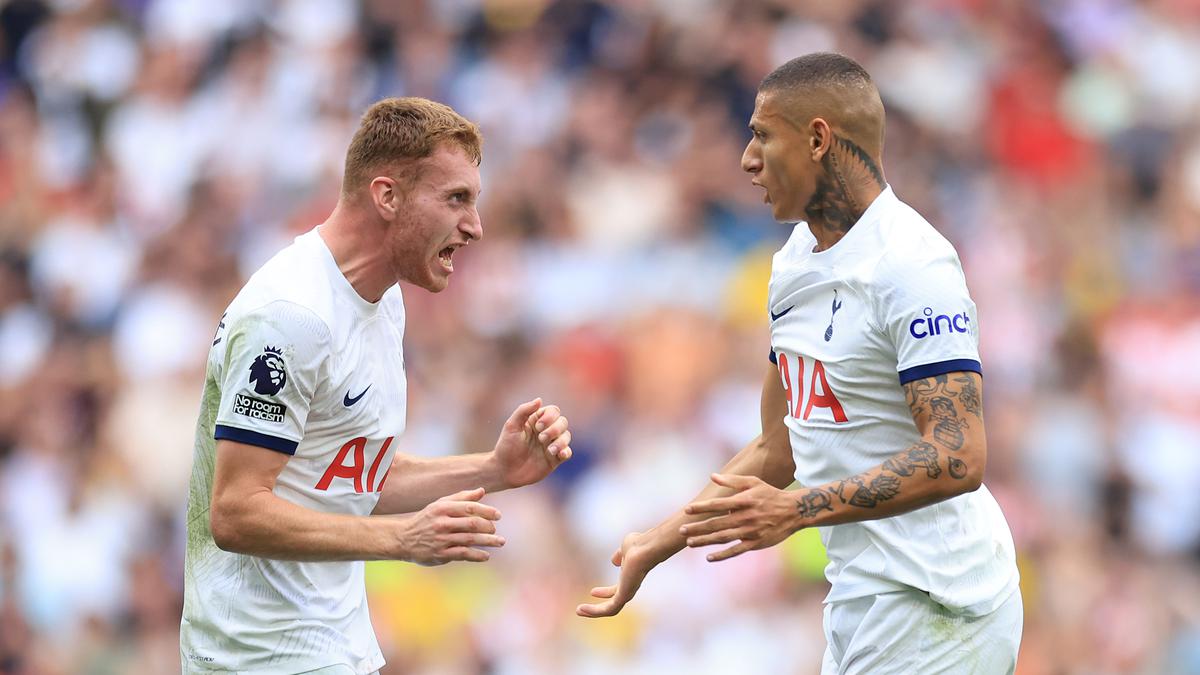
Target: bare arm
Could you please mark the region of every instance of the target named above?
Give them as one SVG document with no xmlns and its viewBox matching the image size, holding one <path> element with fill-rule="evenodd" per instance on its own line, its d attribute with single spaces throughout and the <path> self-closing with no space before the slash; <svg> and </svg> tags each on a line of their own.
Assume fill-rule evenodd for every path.
<svg viewBox="0 0 1200 675">
<path fill-rule="evenodd" d="M 319 512 L 282 499 L 273 493 L 275 482 L 291 456 L 268 449 L 227 440 L 218 441 L 210 519 L 214 542 L 223 550 L 274 559 L 319 561 L 396 559 L 435 565 L 453 560 L 485 561 L 489 554 L 478 547 L 503 545 L 503 539 L 495 535 L 496 508 L 478 503 L 484 491 L 463 492 L 434 503 L 418 514 L 390 519 Z"/>
<path fill-rule="evenodd" d="M 572 454 L 568 421 L 556 405 L 541 406 L 541 399 L 534 399 L 517 407 L 503 426 L 497 443 L 492 452 L 425 459 L 397 453 L 393 462 L 374 514 L 395 514 L 412 512 L 447 494 L 479 487 L 492 492 L 523 486 L 543 479 Z"/>
<path fill-rule="evenodd" d="M 580 616 L 591 617 L 611 616 L 617 614 L 634 595 L 650 570 L 685 547 L 686 539 L 680 531 L 682 526 L 705 519 L 706 515 L 692 515 L 681 509 L 647 532 L 627 535 L 620 548 L 612 557 L 612 563 L 622 568 L 617 585 L 593 588 L 592 595 L 606 601 L 581 605 L 576 610 Z M 781 489 L 793 483 L 795 467 L 787 428 L 783 420 L 787 410 L 785 395 L 777 370 L 770 366 L 764 380 L 760 405 L 760 413 L 763 432 L 740 451 L 722 468 L 722 472 L 731 475 L 752 476 Z M 734 494 L 735 490 L 710 482 L 694 499 L 703 500 Z"/>
<path fill-rule="evenodd" d="M 734 496 L 696 501 L 687 510 L 710 519 L 684 527 L 688 546 L 702 546 L 740 541 L 735 545 L 709 556 L 709 560 L 723 560 L 746 551 L 772 546 L 802 528 L 870 520 L 898 515 L 977 489 L 982 483 L 987 451 L 982 414 L 982 381 L 975 372 L 955 372 L 914 381 L 903 386 L 921 439 L 878 465 L 853 477 L 788 492 L 741 477 L 714 476 L 714 481 L 738 491 Z"/>
</svg>

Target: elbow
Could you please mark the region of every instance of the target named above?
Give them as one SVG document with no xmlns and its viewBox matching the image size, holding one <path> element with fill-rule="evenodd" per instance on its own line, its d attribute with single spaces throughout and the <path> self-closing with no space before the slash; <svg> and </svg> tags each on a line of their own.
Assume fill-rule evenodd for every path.
<svg viewBox="0 0 1200 675">
<path fill-rule="evenodd" d="M 973 492 L 978 490 L 983 484 L 983 470 L 981 469 L 977 471 L 973 470 L 968 475 L 963 481 L 961 489 L 962 494 Z"/>
<path fill-rule="evenodd" d="M 213 540 L 216 546 L 223 551 L 234 553 L 245 553 L 244 546 L 244 541 L 235 511 L 226 504 L 226 500 L 219 500 L 214 497 L 210 511 L 210 527 Z"/>
<path fill-rule="evenodd" d="M 972 448 L 965 458 L 951 458 L 951 476 L 956 479 L 956 494 L 964 494 L 976 491 L 982 486 L 986 466 L 987 454 L 985 445 L 981 444 L 977 447 Z M 954 466 L 957 460 L 958 467 Z"/>
</svg>

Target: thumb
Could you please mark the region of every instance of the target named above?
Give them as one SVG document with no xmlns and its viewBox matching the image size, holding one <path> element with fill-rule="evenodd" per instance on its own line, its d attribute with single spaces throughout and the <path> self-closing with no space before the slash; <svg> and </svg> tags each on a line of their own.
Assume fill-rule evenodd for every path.
<svg viewBox="0 0 1200 675">
<path fill-rule="evenodd" d="M 515 431 L 521 429 L 524 425 L 525 421 L 541 406 L 542 398 L 538 397 L 534 399 L 521 404 L 514 410 L 504 425 L 506 429 Z"/>
</svg>

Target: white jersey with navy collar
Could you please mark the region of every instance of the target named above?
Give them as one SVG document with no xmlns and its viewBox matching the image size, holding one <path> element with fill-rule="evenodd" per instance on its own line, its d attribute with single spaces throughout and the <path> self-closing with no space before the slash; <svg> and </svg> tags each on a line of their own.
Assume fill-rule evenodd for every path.
<svg viewBox="0 0 1200 675">
<path fill-rule="evenodd" d="M 920 439 L 901 384 L 954 371 L 982 372 L 978 354 L 979 333 L 976 314 L 955 249 L 926 220 L 896 197 L 888 186 L 840 241 L 826 251 L 814 252 L 816 241 L 806 223 L 798 223 L 787 243 L 775 254 L 769 287 L 772 351 L 788 400 L 788 425 L 799 484 L 813 486 L 850 477 L 878 465 Z M 820 528 L 831 561 L 826 571 L 832 586 L 827 602 L 845 600 L 910 587 L 927 592 L 936 601 L 956 611 L 983 615 L 1000 605 L 1018 587 L 1013 542 L 1001 510 L 985 486 L 976 491 L 895 517 Z"/>
<path fill-rule="evenodd" d="M 385 663 L 368 616 L 362 562 L 300 562 L 272 560 L 222 551 L 213 543 L 209 514 L 217 438 L 268 448 L 291 456 L 273 489 L 277 496 L 313 510 L 366 516 L 375 508 L 394 455 L 393 441 L 406 427 L 406 385 L 402 348 L 405 313 L 399 286 L 390 288 L 377 304 L 362 300 L 342 274 L 316 229 L 299 237 L 253 275 L 222 316 L 209 354 L 202 407 L 197 429 L 187 517 L 188 538 L 185 565 L 185 600 L 181 628 L 181 655 L 184 673 L 223 671 L 289 674 L 342 663 L 359 673 L 373 673 Z"/>
</svg>

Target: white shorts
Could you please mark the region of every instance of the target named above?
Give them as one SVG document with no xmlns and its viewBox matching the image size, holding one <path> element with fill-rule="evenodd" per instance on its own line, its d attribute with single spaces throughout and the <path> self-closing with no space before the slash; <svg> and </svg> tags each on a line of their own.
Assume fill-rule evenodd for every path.
<svg viewBox="0 0 1200 675">
<path fill-rule="evenodd" d="M 1009 675 L 1014 673 L 1023 625 L 1023 611 L 1020 592 L 1016 592 L 992 613 L 979 617 L 961 616 L 932 601 L 927 594 L 913 590 L 889 593 L 825 605 L 824 626 L 827 642 L 821 675 L 849 675 L 861 673 L 902 675 L 944 673 L 954 674 Z"/>
</svg>

